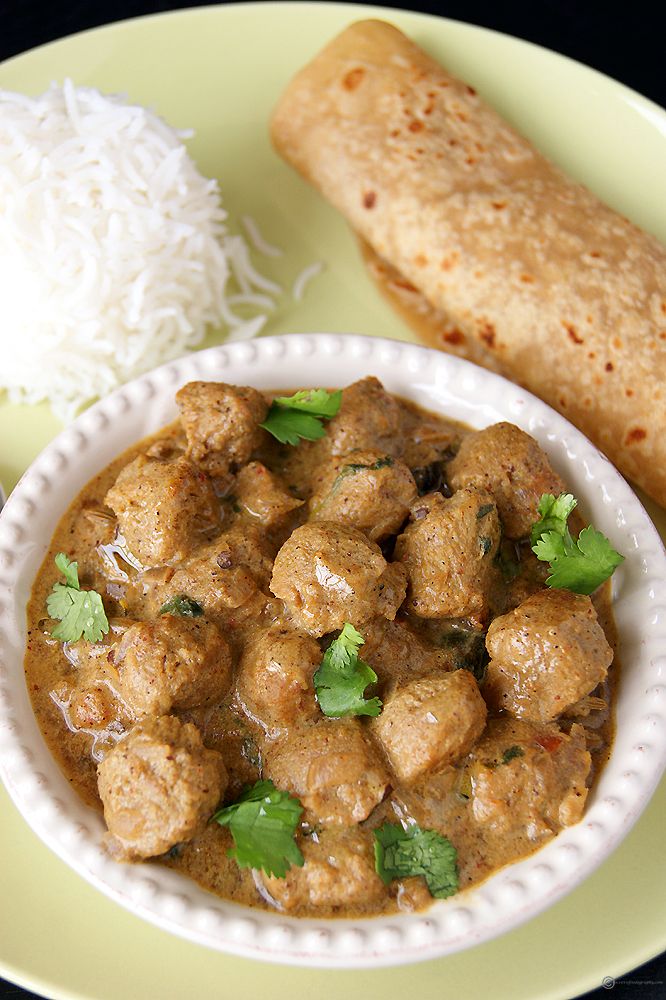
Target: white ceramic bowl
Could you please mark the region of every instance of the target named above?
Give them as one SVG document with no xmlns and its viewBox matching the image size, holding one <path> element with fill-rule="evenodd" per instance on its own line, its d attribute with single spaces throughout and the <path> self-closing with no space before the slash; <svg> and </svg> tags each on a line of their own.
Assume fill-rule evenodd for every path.
<svg viewBox="0 0 666 1000">
<path fill-rule="evenodd" d="M 365 337 L 321 334 L 268 338 L 214 348 L 167 365 L 132 382 L 87 411 L 47 447 L 21 479 L 0 516 L 0 772 L 15 803 L 37 835 L 79 874 L 126 908 L 172 932 L 211 947 L 249 957 L 297 964 L 342 967 L 386 965 L 437 957 L 494 937 L 537 914 L 579 883 L 610 854 L 635 822 L 658 782 L 666 761 L 666 559 L 660 538 L 636 497 L 608 460 L 568 422 L 529 393 L 499 377 L 453 357 L 410 344 Z M 101 849 L 102 819 L 78 799 L 48 752 L 32 713 L 22 667 L 25 633 L 25 607 L 34 578 L 59 517 L 86 482 L 121 451 L 175 418 L 174 392 L 191 379 L 219 380 L 268 388 L 346 384 L 369 373 L 378 376 L 390 391 L 478 428 L 503 419 L 518 424 L 540 441 L 557 469 L 580 500 L 582 511 L 627 558 L 613 578 L 615 616 L 620 633 L 622 670 L 617 710 L 617 734 L 612 754 L 590 796 L 582 823 L 565 830 L 537 853 L 500 871 L 480 886 L 434 904 L 428 912 L 360 920 L 300 920 L 224 902 L 179 875 L 157 865 L 124 865 L 113 862 Z"/>
</svg>

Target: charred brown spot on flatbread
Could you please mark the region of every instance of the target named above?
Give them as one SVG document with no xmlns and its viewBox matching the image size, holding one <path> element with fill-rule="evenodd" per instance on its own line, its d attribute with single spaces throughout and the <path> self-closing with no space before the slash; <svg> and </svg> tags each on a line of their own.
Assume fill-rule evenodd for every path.
<svg viewBox="0 0 666 1000">
<path fill-rule="evenodd" d="M 349 91 L 355 90 L 361 83 L 365 74 L 365 70 L 361 67 L 356 67 L 344 75 L 342 84 L 345 89 Z"/>
<path fill-rule="evenodd" d="M 584 339 L 578 335 L 576 328 L 571 324 L 565 322 L 563 324 L 572 342 L 579 345 L 584 343 Z"/>
<path fill-rule="evenodd" d="M 496 332 L 494 326 L 487 322 L 482 327 L 479 334 L 480 338 L 487 344 L 489 348 L 495 348 Z"/>
</svg>

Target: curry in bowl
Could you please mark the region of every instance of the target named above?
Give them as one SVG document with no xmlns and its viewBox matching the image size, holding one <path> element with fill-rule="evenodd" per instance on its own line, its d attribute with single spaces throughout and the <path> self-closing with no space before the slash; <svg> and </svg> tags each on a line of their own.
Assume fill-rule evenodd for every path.
<svg viewBox="0 0 666 1000">
<path fill-rule="evenodd" d="M 181 419 L 124 454 L 87 485 L 61 520 L 35 584 L 28 611 L 27 679 L 36 714 L 49 746 L 78 793 L 105 811 L 107 850 L 120 861 L 153 860 L 176 869 L 221 897 L 298 916 L 361 916 L 422 909 L 534 851 L 583 815 L 587 792 L 604 762 L 612 738 L 613 630 L 607 578 L 621 558 L 591 526 L 574 539 L 575 501 L 535 440 L 509 422 L 475 431 L 394 397 L 372 376 L 339 391 L 307 390 L 273 398 L 249 387 L 192 381 L 177 393 Z"/>
</svg>

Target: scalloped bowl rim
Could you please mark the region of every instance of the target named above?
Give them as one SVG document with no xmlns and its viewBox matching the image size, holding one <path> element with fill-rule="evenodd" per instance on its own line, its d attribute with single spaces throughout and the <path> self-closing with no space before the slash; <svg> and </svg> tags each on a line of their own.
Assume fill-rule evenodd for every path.
<svg viewBox="0 0 666 1000">
<path fill-rule="evenodd" d="M 501 377 L 453 356 L 408 343 L 357 334 L 297 334 L 231 343 L 189 355 L 141 376 L 92 406 L 49 444 L 24 474 L 0 515 L 0 773 L 16 806 L 39 837 L 76 872 L 128 910 L 173 933 L 217 950 L 275 962 L 326 967 L 375 967 L 439 957 L 496 937 L 539 913 L 575 887 L 615 849 L 645 807 L 666 765 L 666 560 L 660 537 L 635 495 L 610 462 L 568 421 L 530 393 Z M 611 756 L 591 792 L 583 819 L 530 856 L 506 867 L 481 884 L 420 913 L 352 920 L 300 919 L 248 908 L 217 898 L 171 870 L 153 864 L 123 865 L 112 861 L 101 848 L 102 818 L 78 798 L 46 748 L 31 708 L 22 667 L 25 636 L 25 603 L 57 522 L 79 490 L 114 457 L 177 416 L 173 396 L 179 386 L 192 379 L 223 380 L 269 389 L 319 384 L 344 385 L 367 374 L 377 375 L 390 391 L 478 428 L 506 418 L 535 436 L 581 502 L 582 511 L 628 557 L 613 578 L 614 606 L 623 664 L 617 706 L 617 733 Z"/>
</svg>

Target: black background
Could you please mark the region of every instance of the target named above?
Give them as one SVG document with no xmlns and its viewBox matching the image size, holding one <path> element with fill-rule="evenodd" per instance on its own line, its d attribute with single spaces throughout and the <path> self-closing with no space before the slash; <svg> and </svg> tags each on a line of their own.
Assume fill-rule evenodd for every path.
<svg viewBox="0 0 666 1000">
<path fill-rule="evenodd" d="M 408 7 L 484 26 L 538 43 L 585 63 L 619 80 L 666 107 L 666 5 L 663 1 L 614 3 L 539 0 L 532 3 L 471 0 L 467 2 L 433 3 L 404 0 L 387 6 Z M 35 46 L 84 29 L 135 16 L 184 7 L 204 6 L 200 3 L 151 0 L 72 0 L 66 4 L 60 0 L 0 0 L 0 61 Z M 666 954 L 619 979 L 612 989 L 599 989 L 586 996 L 592 1000 L 666 1000 L 666 958 Z M 0 997 L 25 998 L 34 996 L 0 979 Z M 129 989 L 125 1000 L 133 1000 Z M 225 995 L 222 987 L 215 995 Z M 6 907 L 7 901 L 0 901 L 0 907 Z"/>
<path fill-rule="evenodd" d="M 666 105 L 666 6 L 662 0 L 625 0 L 621 6 L 612 1 L 544 0 L 505 2 L 498 0 L 467 0 L 463 2 L 428 2 L 424 0 L 403 0 L 393 3 L 389 1 L 383 5 L 421 10 L 484 26 L 541 44 L 594 67 L 632 87 L 662 105 Z M 204 6 L 198 2 L 152 0 L 61 0 L 0 0 L 0 60 L 32 47 L 80 30 L 138 15 L 185 7 Z"/>
</svg>

